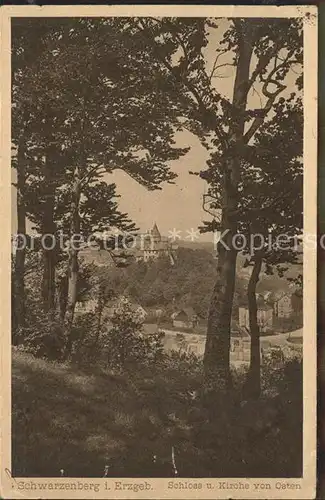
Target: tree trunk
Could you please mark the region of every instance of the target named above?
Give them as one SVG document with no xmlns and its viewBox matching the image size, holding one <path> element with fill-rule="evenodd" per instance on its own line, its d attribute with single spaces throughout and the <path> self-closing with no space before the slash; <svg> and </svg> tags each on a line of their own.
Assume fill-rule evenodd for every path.
<svg viewBox="0 0 325 500">
<path fill-rule="evenodd" d="M 65 358 L 67 358 L 71 355 L 73 339 L 72 338 L 72 330 L 76 303 L 77 301 L 78 284 L 79 264 L 78 260 L 79 244 L 76 240 L 80 234 L 80 222 L 79 207 L 81 192 L 81 183 L 79 167 L 75 167 L 74 178 L 71 207 L 71 237 L 69 253 L 68 274 L 68 300 L 66 314 L 66 341 Z"/>
<path fill-rule="evenodd" d="M 60 280 L 58 287 L 58 296 L 59 316 L 60 320 L 63 326 L 64 322 L 67 308 L 68 296 L 68 275 L 64 275 Z"/>
<path fill-rule="evenodd" d="M 230 336 L 232 305 L 235 283 L 236 262 L 237 252 L 233 250 L 227 250 L 219 244 L 218 254 L 217 275 L 216 282 L 213 290 L 208 317 L 208 321 L 207 334 L 204 357 L 204 366 L 206 375 L 209 381 L 213 381 L 217 382 L 220 388 L 228 388 L 230 384 Z M 227 241 L 232 237 L 229 232 L 229 237 L 224 239 Z"/>
<path fill-rule="evenodd" d="M 237 224 L 232 214 L 238 207 L 238 185 L 240 178 L 240 170 L 241 164 L 240 153 L 245 127 L 245 113 L 247 102 L 249 72 L 253 48 L 253 44 L 250 33 L 241 31 L 243 27 L 238 19 L 238 29 L 240 39 L 232 105 L 234 112 L 234 118 L 229 130 L 227 151 L 224 151 L 224 159 L 223 164 L 224 172 L 222 202 L 222 213 L 221 234 L 225 234 L 222 240 L 226 244 L 227 250 L 219 242 L 219 248 L 216 283 L 212 295 L 208 318 L 207 333 L 204 360 L 204 365 L 207 382 L 216 379 L 219 388 L 230 388 L 230 338 L 232 307 L 235 285 L 237 252 L 233 246 L 233 238 L 237 232 Z"/>
<path fill-rule="evenodd" d="M 56 225 L 54 220 L 55 210 L 55 191 L 54 180 L 55 170 L 54 156 L 50 151 L 45 160 L 45 166 L 44 170 L 45 180 L 45 196 L 42 226 L 42 242 L 43 266 L 42 289 L 42 294 L 44 310 L 51 316 L 54 316 L 55 306 L 55 281 L 56 259 L 57 248 L 56 235 Z"/>
<path fill-rule="evenodd" d="M 257 399 L 259 398 L 261 389 L 260 376 L 261 359 L 260 358 L 260 333 L 257 315 L 258 309 L 257 305 L 256 292 L 257 283 L 258 283 L 262 265 L 262 256 L 256 255 L 254 259 L 254 264 L 250 278 L 247 291 L 249 314 L 249 324 L 251 340 L 250 363 L 247 384 L 248 395 L 250 398 Z"/>
<path fill-rule="evenodd" d="M 26 219 L 25 198 L 26 170 L 26 155 L 24 138 L 23 140 L 22 138 L 18 146 L 17 157 L 17 235 L 18 237 L 16 254 L 15 259 L 14 282 L 14 291 L 15 297 L 13 317 L 15 321 L 13 325 L 15 329 L 25 326 L 26 322 L 25 299 L 25 266 L 26 244 Z"/>
</svg>

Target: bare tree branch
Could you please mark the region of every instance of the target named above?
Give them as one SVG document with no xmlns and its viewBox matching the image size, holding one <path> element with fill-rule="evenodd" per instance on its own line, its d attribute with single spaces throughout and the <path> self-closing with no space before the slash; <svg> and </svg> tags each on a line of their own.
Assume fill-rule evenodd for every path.
<svg viewBox="0 0 325 500">
<path fill-rule="evenodd" d="M 220 51 L 217 55 L 215 60 L 209 77 L 209 78 L 210 83 L 211 81 L 214 76 L 214 74 L 217 68 L 217 64 L 220 57 L 225 53 L 226 53 L 226 49 Z"/>
<path fill-rule="evenodd" d="M 263 112 L 260 116 L 256 117 L 251 126 L 244 136 L 244 143 L 247 144 L 254 135 L 259 128 L 263 123 L 266 116 L 271 109 L 278 95 L 287 87 L 277 80 L 273 78 L 279 70 L 289 65 L 294 64 L 298 61 L 290 59 L 288 55 L 285 59 L 280 59 L 282 60 L 281 64 L 275 65 L 273 69 L 272 69 L 269 74 L 265 79 L 260 73 L 260 78 L 263 83 L 262 92 L 264 96 L 268 98 L 268 100 L 264 108 Z M 271 93 L 268 89 L 269 84 L 274 84 L 277 88 L 277 90 Z"/>
<path fill-rule="evenodd" d="M 222 67 L 229 66 L 234 66 L 234 64 L 232 63 L 226 63 L 216 66 L 215 71 L 218 71 L 216 70 Z M 214 74 L 211 78 L 211 79 L 214 78 L 228 78 L 232 75 L 218 75 Z"/>
<path fill-rule="evenodd" d="M 249 93 L 249 91 L 259 75 L 260 77 L 269 64 L 272 59 L 272 58 L 276 56 L 279 50 L 279 46 L 278 44 L 274 44 L 273 50 L 270 50 L 269 53 L 263 54 L 265 55 L 260 56 L 259 60 L 255 68 L 252 73 L 251 77 L 248 82 L 247 88 Z"/>
<path fill-rule="evenodd" d="M 243 140 L 245 144 L 247 144 L 257 131 L 263 123 L 265 118 L 271 109 L 274 103 L 277 96 L 281 93 L 283 89 L 279 88 L 268 100 L 260 116 L 256 117 L 251 126 L 244 136 Z"/>
<path fill-rule="evenodd" d="M 201 112 L 211 115 L 212 110 L 206 106 L 204 100 L 200 94 L 197 90 L 186 77 L 182 72 L 182 74 L 166 60 L 166 58 L 162 56 L 159 50 L 159 47 L 154 40 L 151 35 L 148 28 L 144 25 L 142 20 L 139 19 L 138 26 L 140 30 L 146 38 L 155 52 L 158 58 L 162 63 L 174 77 L 176 80 L 186 86 L 195 99 L 198 105 Z M 216 122 L 215 124 L 215 131 L 219 139 L 223 149 L 226 150 L 228 147 L 228 143 L 227 139 L 225 135 Z"/>
<path fill-rule="evenodd" d="M 262 98 L 260 94 L 255 88 L 254 84 L 252 84 L 253 95 L 254 93 L 258 95 L 260 101 L 260 105 L 262 109 L 263 104 L 262 102 Z"/>
</svg>

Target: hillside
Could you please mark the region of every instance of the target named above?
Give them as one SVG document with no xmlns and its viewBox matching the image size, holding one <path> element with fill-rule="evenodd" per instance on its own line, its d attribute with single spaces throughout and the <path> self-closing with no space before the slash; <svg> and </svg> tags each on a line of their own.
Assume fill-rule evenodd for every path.
<svg viewBox="0 0 325 500">
<path fill-rule="evenodd" d="M 198 241 L 182 240 L 178 240 L 177 243 L 178 247 L 184 248 L 188 248 L 194 250 L 204 250 L 214 255 L 215 255 L 215 247 L 213 243 L 211 242 Z"/>
<path fill-rule="evenodd" d="M 71 365 L 37 359 L 31 355 L 13 350 L 12 362 L 12 475 L 18 477 L 60 477 L 62 468 L 66 477 L 103 477 L 106 465 L 108 477 L 173 477 L 171 450 L 174 446 L 179 477 L 230 477 L 231 473 L 236 477 L 301 477 L 300 455 L 297 451 L 301 437 L 300 419 L 295 418 L 301 409 L 300 382 L 301 372 L 293 366 L 282 382 L 274 379 L 276 389 L 282 395 L 275 398 L 265 395 L 259 403 L 241 405 L 240 391 L 234 399 L 218 402 L 218 412 L 213 404 L 209 405 L 204 394 L 199 392 L 202 385 L 202 375 L 198 364 L 190 364 L 180 358 L 170 359 L 166 364 L 149 368 L 144 366 L 119 373 L 91 368 L 86 373 Z M 228 413 L 230 403 L 235 406 L 232 419 Z M 247 435 L 254 439 L 254 448 L 247 440 Z M 156 455 L 156 465 L 152 462 Z M 211 462 L 212 454 L 216 459 Z"/>
<path fill-rule="evenodd" d="M 159 457 L 161 473 L 170 475 L 170 434 L 177 430 L 178 424 L 172 420 L 171 412 L 185 415 L 189 409 L 185 393 L 193 381 L 190 377 L 186 380 L 174 372 L 174 380 L 170 371 L 168 381 L 162 376 L 152 381 L 152 372 L 143 370 L 136 374 L 132 373 L 120 375 L 109 373 L 86 374 L 68 365 L 53 363 L 35 358 L 25 353 L 14 352 L 12 361 L 13 407 L 13 476 L 58 476 L 62 468 L 69 477 L 95 476 L 102 477 L 105 465 L 111 464 L 111 475 L 120 476 L 131 474 L 137 476 L 151 475 L 152 457 L 155 453 Z M 141 443 L 141 453 L 139 456 L 139 443 Z"/>
<path fill-rule="evenodd" d="M 182 241 L 174 253 L 175 257 L 175 264 L 171 265 L 169 259 L 164 257 L 146 262 L 130 262 L 126 267 L 120 268 L 116 267 L 108 252 L 92 250 L 82 255 L 86 264 L 93 263 L 98 266 L 101 279 L 111 284 L 111 288 L 116 295 L 126 294 L 136 302 L 148 309 L 161 308 L 168 319 L 175 309 L 187 307 L 192 307 L 202 320 L 206 320 L 209 307 L 211 294 L 215 283 L 216 271 L 216 256 L 211 250 L 207 250 L 209 244 L 201 244 L 191 243 L 185 248 Z M 233 307 L 233 314 L 236 319 L 238 312 L 238 304 L 246 303 L 247 285 L 252 268 L 244 265 L 246 258 L 240 253 L 237 259 L 236 286 Z M 285 277 L 281 278 L 276 274 L 269 276 L 262 272 L 257 289 L 259 293 L 270 291 L 288 291 L 290 283 Z M 296 277 L 301 270 L 300 266 L 291 266 L 286 276 Z M 90 299 L 92 293 L 90 289 Z"/>
</svg>

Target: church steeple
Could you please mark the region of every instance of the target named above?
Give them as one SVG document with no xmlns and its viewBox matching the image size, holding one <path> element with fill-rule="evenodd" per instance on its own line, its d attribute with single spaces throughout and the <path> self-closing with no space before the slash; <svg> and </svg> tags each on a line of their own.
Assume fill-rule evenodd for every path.
<svg viewBox="0 0 325 500">
<path fill-rule="evenodd" d="M 157 225 L 156 222 L 155 222 L 153 227 L 151 231 L 151 236 L 157 241 L 161 241 L 161 235 L 160 233 Z"/>
</svg>

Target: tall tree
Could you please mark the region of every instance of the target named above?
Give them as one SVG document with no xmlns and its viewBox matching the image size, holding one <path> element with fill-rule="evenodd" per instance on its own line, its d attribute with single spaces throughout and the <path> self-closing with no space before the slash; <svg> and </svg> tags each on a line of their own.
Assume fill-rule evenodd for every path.
<svg viewBox="0 0 325 500">
<path fill-rule="evenodd" d="M 206 347 L 204 360 L 205 368 L 209 381 L 214 377 L 223 388 L 228 385 L 230 374 L 229 362 L 230 328 L 237 252 L 232 243 L 237 231 L 238 206 L 240 197 L 238 189 L 241 177 L 243 159 L 250 148 L 250 143 L 271 112 L 278 98 L 286 89 L 286 78 L 293 64 L 302 64 L 302 29 L 299 20 L 285 19 L 272 20 L 248 19 L 231 19 L 224 30 L 212 70 L 208 72 L 204 53 L 210 33 L 218 29 L 217 22 L 207 19 L 187 19 L 164 18 L 160 19 L 140 19 L 135 22 L 144 43 L 161 68 L 161 74 L 165 76 L 166 87 L 173 95 L 177 95 L 180 112 L 184 118 L 184 125 L 197 134 L 208 148 L 212 148 L 207 175 L 218 179 L 218 204 L 222 211 L 222 219 L 219 227 L 226 247 L 219 245 L 216 283 L 212 296 L 208 322 Z M 235 69 L 232 99 L 226 99 L 219 91 L 213 80 L 221 66 L 218 62 L 221 55 L 226 57 L 225 65 L 233 65 Z M 251 109 L 247 109 L 253 93 L 260 91 L 263 97 L 260 108 L 253 104 Z"/>
<path fill-rule="evenodd" d="M 298 25 L 290 21 L 285 23 L 274 21 L 237 21 L 225 37 L 229 45 L 235 44 L 236 56 L 236 72 L 233 97 L 228 117 L 234 124 L 228 124 L 231 135 L 227 154 L 217 152 L 212 154 L 210 168 L 215 168 L 216 164 L 221 166 L 221 197 L 222 220 L 220 229 L 222 234 L 227 231 L 224 241 L 229 250 L 220 245 L 218 263 L 222 268 L 219 274 L 220 280 L 216 284 L 212 299 L 208 328 L 208 336 L 205 354 L 205 365 L 210 367 L 217 362 L 225 374 L 224 378 L 229 379 L 229 347 L 231 308 L 233 295 L 237 252 L 233 244 L 238 228 L 237 222 L 240 217 L 241 184 L 245 159 L 250 154 L 252 141 L 273 110 L 280 95 L 286 90 L 285 79 L 290 70 L 292 64 L 301 63 L 302 46 L 301 31 Z M 265 100 L 260 109 L 247 110 L 249 92 L 254 92 L 254 84 L 260 82 L 261 92 Z"/>
<path fill-rule="evenodd" d="M 249 395 L 255 398 L 259 397 L 261 389 L 260 380 L 260 350 L 259 327 L 257 319 L 257 306 L 256 289 L 263 265 L 267 274 L 272 274 L 274 268 L 281 277 L 289 267 L 285 265 L 299 263 L 301 248 L 299 241 L 303 228 L 303 167 L 302 163 L 303 147 L 303 111 L 301 99 L 296 99 L 296 94 L 292 93 L 289 102 L 282 101 L 276 106 L 274 117 L 262 127 L 255 141 L 255 146 L 265 151 L 256 157 L 250 156 L 253 168 L 246 169 L 250 172 L 243 181 L 242 200 L 243 213 L 241 217 L 240 230 L 247 238 L 248 246 L 245 250 L 250 253 L 249 257 L 253 267 L 247 290 L 249 311 L 249 318 L 251 341 L 251 355 L 248 388 Z M 256 244 L 256 250 L 251 242 Z"/>
<path fill-rule="evenodd" d="M 295 91 L 286 99 L 280 99 L 273 109 L 273 116 L 261 126 L 251 146 L 242 157 L 242 173 L 239 185 L 240 199 L 238 203 L 238 217 L 237 221 L 238 235 L 236 246 L 244 253 L 248 255 L 247 263 L 253 266 L 247 289 L 251 343 L 251 357 L 248 390 L 251 396 L 258 397 L 260 393 L 260 350 L 259 327 L 257 317 L 258 308 L 256 290 L 262 268 L 271 273 L 274 267 L 281 277 L 286 270 L 285 265 L 299 263 L 300 251 L 298 243 L 302 231 L 303 179 L 302 152 L 303 138 L 303 111 L 301 97 Z M 213 224 L 205 223 L 204 230 L 213 230 Z"/>
<path fill-rule="evenodd" d="M 26 216 L 25 197 L 26 175 L 26 146 L 24 137 L 20 135 L 18 142 L 16 162 L 17 177 L 17 181 L 16 185 L 17 189 L 17 245 L 15 258 L 14 287 L 14 295 L 16 299 L 14 306 L 15 310 L 14 315 L 15 320 L 14 329 L 25 326 L 25 270 L 26 240 Z"/>
<path fill-rule="evenodd" d="M 31 161 L 30 150 L 32 146 L 31 133 L 27 134 L 27 130 L 31 130 L 31 124 L 34 111 L 30 98 L 32 83 L 29 78 L 34 62 L 34 58 L 38 56 L 42 49 L 37 36 L 26 38 L 25 31 L 18 22 L 17 30 L 12 38 L 12 63 L 11 67 L 12 73 L 12 127 L 11 131 L 13 150 L 12 167 L 15 171 L 15 185 L 17 192 L 17 229 L 18 245 L 15 257 L 15 268 L 13 284 L 15 300 L 13 304 L 15 321 L 14 328 L 25 327 L 25 284 L 24 279 L 27 236 L 26 231 L 26 217 L 27 213 L 26 198 L 27 183 L 30 172 L 30 165 Z M 26 20 L 25 27 L 29 25 L 30 21 Z"/>
<path fill-rule="evenodd" d="M 17 173 L 17 198 L 20 204 L 17 216 L 18 224 L 18 233 L 21 232 L 22 207 L 24 207 L 24 217 L 28 216 L 40 232 L 50 235 L 54 233 L 53 209 L 54 203 L 54 169 L 57 174 L 60 166 L 57 156 L 53 158 L 55 151 L 53 147 L 53 128 L 59 124 L 54 124 L 54 118 L 48 101 L 50 97 L 44 84 L 44 78 L 40 78 L 40 73 L 52 40 L 55 36 L 56 30 L 51 19 L 44 19 L 39 21 L 16 18 L 12 24 L 12 141 L 14 145 L 14 151 L 12 164 Z M 46 310 L 52 310 L 54 299 L 54 250 L 43 250 L 43 292 L 44 306 Z M 19 153 L 23 146 L 24 152 L 24 162 L 20 161 L 23 157 Z M 24 253 L 20 252 L 18 263 L 22 262 Z M 22 269 L 18 274 L 23 279 Z M 23 196 L 18 195 L 23 189 Z"/>
<path fill-rule="evenodd" d="M 29 204 L 31 216 L 39 227 L 43 235 L 56 236 L 56 230 L 67 222 L 69 229 L 69 236 L 75 240 L 70 248 L 69 261 L 69 278 L 67 316 L 67 331 L 71 330 L 76 297 L 78 274 L 78 245 L 74 237 L 79 238 L 83 226 L 80 211 L 83 197 L 91 194 L 96 197 L 99 176 L 108 174 L 118 167 L 149 189 L 158 189 L 162 182 L 171 182 L 175 177 L 167 163 L 185 153 L 188 148 L 175 148 L 173 136 L 178 124 L 173 108 L 167 105 L 168 99 L 153 79 L 152 63 L 148 64 L 141 54 L 134 56 L 131 43 L 125 43 L 124 30 L 125 20 L 111 19 L 92 19 L 56 20 L 56 26 L 52 22 L 43 41 L 47 48 L 34 66 L 32 75 L 33 91 L 28 97 L 36 108 L 33 137 L 40 152 L 30 184 Z M 45 252 L 50 266 L 44 265 L 44 287 L 50 298 L 49 309 L 53 308 L 52 292 L 55 275 L 55 248 Z M 109 225 L 120 225 L 125 230 L 125 220 L 115 218 Z M 62 192 L 66 194 L 64 211 L 58 202 Z M 60 209 L 63 222 L 57 218 Z M 106 190 L 106 201 L 111 192 Z M 104 213 L 97 212 L 100 218 Z"/>
</svg>

